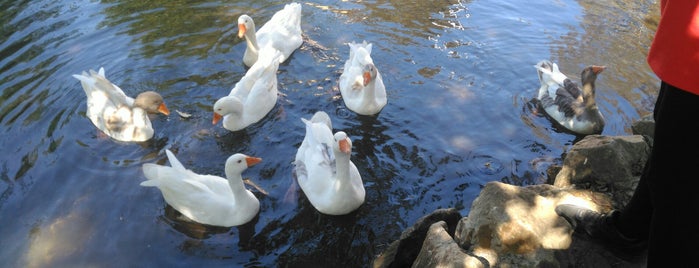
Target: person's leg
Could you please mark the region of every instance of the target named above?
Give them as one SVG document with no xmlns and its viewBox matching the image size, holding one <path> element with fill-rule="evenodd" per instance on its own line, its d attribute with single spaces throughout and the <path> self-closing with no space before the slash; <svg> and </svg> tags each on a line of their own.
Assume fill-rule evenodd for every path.
<svg viewBox="0 0 699 268">
<path fill-rule="evenodd" d="M 654 143 L 646 178 L 653 210 L 650 229 L 648 256 L 648 266 L 656 264 L 666 266 L 673 264 L 687 265 L 696 261 L 695 252 L 699 251 L 699 230 L 696 223 L 692 220 L 699 212 L 699 173 L 696 168 L 699 164 L 699 136 L 695 129 L 699 128 L 699 96 L 684 91 L 667 84 L 663 83 L 661 87 L 661 94 L 656 104 L 655 118 L 656 122 Z M 619 226 L 631 226 L 633 223 L 624 223 L 620 221 Z M 633 221 L 631 216 L 626 220 Z M 635 205 L 630 203 L 629 207 Z"/>
<path fill-rule="evenodd" d="M 653 213 L 653 206 L 651 201 L 649 181 L 652 180 L 650 171 L 653 164 L 652 152 L 650 158 L 646 163 L 642 174 L 634 192 L 630 200 L 624 208 L 620 210 L 619 215 L 613 219 L 613 223 L 617 230 L 626 237 L 642 240 L 647 240 L 649 236 L 649 232 Z"/>
<path fill-rule="evenodd" d="M 651 165 L 653 167 L 655 151 L 652 149 L 636 188 L 630 200 L 613 221 L 615 227 L 625 236 L 640 239 L 648 239 L 653 210 L 653 206 L 651 201 L 649 181 L 653 180 L 651 173 Z M 657 128 L 657 123 L 659 116 L 663 109 L 663 106 L 669 104 L 663 100 L 667 86 L 665 83 L 661 83 L 657 99 L 656 100 L 653 112 L 653 117 L 656 123 L 654 134 L 654 138 L 660 129 L 662 137 L 663 129 Z"/>
</svg>

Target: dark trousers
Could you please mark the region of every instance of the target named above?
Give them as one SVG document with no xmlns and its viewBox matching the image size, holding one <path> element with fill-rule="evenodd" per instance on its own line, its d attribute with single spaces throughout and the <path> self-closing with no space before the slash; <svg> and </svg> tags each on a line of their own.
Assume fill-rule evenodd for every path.
<svg viewBox="0 0 699 268">
<path fill-rule="evenodd" d="M 648 267 L 686 267 L 697 263 L 699 250 L 699 223 L 691 220 L 699 215 L 699 132 L 694 132 L 699 126 L 699 95 L 692 94 L 662 82 L 654 110 L 655 128 L 653 144 L 649 159 L 640 178 L 639 183 L 631 199 L 616 222 L 617 227 L 623 234 L 632 237 L 649 239 L 648 260 Z"/>
</svg>

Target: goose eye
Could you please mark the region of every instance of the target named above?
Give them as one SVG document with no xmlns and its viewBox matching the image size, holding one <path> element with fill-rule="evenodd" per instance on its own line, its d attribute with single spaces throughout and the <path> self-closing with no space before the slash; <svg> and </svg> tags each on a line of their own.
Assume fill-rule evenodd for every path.
<svg viewBox="0 0 699 268">
<path fill-rule="evenodd" d="M 236 161 L 239 163 L 240 163 L 243 161 L 241 160 Z"/>
</svg>

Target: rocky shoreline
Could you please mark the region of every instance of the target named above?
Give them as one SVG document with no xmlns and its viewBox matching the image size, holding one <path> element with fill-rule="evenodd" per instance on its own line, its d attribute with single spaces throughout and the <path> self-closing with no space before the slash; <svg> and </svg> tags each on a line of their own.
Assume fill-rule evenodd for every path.
<svg viewBox="0 0 699 268">
<path fill-rule="evenodd" d="M 649 117 L 634 123 L 632 127 L 633 134 L 628 136 L 589 135 L 576 142 L 565 156 L 562 166 L 553 166 L 548 169 L 547 184 L 535 185 L 521 187 L 500 182 L 488 182 L 472 204 L 469 215 L 463 216 L 454 208 L 442 208 L 422 217 L 412 226 L 404 231 L 388 248 L 374 259 L 372 266 L 376 268 L 393 267 L 595 267 L 644 267 L 645 255 L 630 260 L 619 258 L 599 245 L 575 235 L 569 224 L 555 213 L 554 209 L 558 204 L 569 203 L 583 205 L 601 212 L 623 207 L 629 200 L 637 184 L 652 146 L 654 123 Z"/>
</svg>

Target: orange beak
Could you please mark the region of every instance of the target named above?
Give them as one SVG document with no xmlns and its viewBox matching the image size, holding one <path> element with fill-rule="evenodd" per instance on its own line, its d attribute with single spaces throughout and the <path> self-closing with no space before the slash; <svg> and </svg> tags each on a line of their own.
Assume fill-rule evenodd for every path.
<svg viewBox="0 0 699 268">
<path fill-rule="evenodd" d="M 347 139 L 344 139 L 339 141 L 339 147 L 341 152 L 346 153 L 350 153 L 351 151 L 351 149 L 349 143 Z"/>
<path fill-rule="evenodd" d="M 371 80 L 371 74 L 368 72 L 364 72 L 363 75 L 363 81 L 365 87 Z"/>
<path fill-rule="evenodd" d="M 592 69 L 593 73 L 598 74 L 602 72 L 602 71 L 606 69 L 606 66 L 592 66 Z"/>
<path fill-rule="evenodd" d="M 262 158 L 248 156 L 245 160 L 248 167 L 252 166 L 262 161 Z"/>
<path fill-rule="evenodd" d="M 160 104 L 158 108 L 158 111 L 163 114 L 168 115 L 170 114 L 168 113 L 170 113 L 168 108 L 167 108 L 165 103 L 164 102 Z"/>
<path fill-rule="evenodd" d="M 214 111 L 212 123 L 214 125 L 218 123 L 222 118 L 223 117 L 219 114 L 215 112 Z"/>
<path fill-rule="evenodd" d="M 240 24 L 238 25 L 239 29 L 238 32 L 238 36 L 239 38 L 243 38 L 244 35 L 246 31 L 246 28 L 244 24 Z"/>
</svg>

